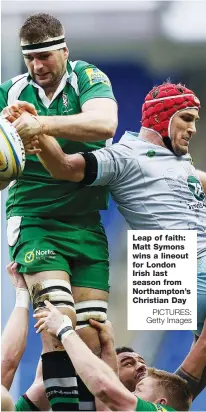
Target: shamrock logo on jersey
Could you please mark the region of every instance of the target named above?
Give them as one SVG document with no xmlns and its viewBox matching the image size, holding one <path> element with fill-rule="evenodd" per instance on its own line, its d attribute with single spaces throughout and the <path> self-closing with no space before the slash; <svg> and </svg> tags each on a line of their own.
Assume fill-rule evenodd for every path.
<svg viewBox="0 0 206 412">
<path fill-rule="evenodd" d="M 67 114 L 69 110 L 69 102 L 67 94 L 64 92 L 63 91 L 62 97 L 62 101 L 63 105 L 62 114 Z"/>
<path fill-rule="evenodd" d="M 199 180 L 194 176 L 188 176 L 187 182 L 190 190 L 194 196 L 198 201 L 203 201 L 205 197 L 205 195 L 203 189 L 203 188 Z"/>
</svg>

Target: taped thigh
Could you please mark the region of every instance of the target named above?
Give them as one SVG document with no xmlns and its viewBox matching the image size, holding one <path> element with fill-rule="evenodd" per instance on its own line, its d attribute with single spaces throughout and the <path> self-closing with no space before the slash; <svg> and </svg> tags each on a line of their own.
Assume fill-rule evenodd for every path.
<svg viewBox="0 0 206 412">
<path fill-rule="evenodd" d="M 91 318 L 98 321 L 98 322 L 103 323 L 107 320 L 107 310 L 108 304 L 106 301 L 100 300 L 90 300 L 86 301 L 83 301 L 75 304 L 76 316 L 77 317 L 76 330 L 86 327 L 90 326 L 89 321 Z"/>
<path fill-rule="evenodd" d="M 67 281 L 59 279 L 50 279 L 52 280 L 47 280 L 39 282 L 33 285 L 30 289 L 30 293 L 33 304 L 34 313 L 39 309 L 45 307 L 44 301 L 47 300 L 55 306 L 58 307 L 67 307 L 75 312 L 74 303 L 70 285 Z"/>
</svg>

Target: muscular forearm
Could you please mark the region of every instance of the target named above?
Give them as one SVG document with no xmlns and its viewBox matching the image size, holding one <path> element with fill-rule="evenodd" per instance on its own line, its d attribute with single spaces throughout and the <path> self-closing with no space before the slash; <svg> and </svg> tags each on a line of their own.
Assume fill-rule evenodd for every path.
<svg viewBox="0 0 206 412">
<path fill-rule="evenodd" d="M 84 176 L 85 163 L 84 159 L 80 154 L 70 155 L 65 154 L 62 150 L 56 139 L 51 136 L 41 135 L 39 138 L 39 147 L 41 151 L 38 155 L 39 159 L 43 165 L 49 172 L 53 178 L 63 180 L 68 180 L 78 182 L 82 180 Z"/>
<path fill-rule="evenodd" d="M 114 349 L 114 343 L 112 342 L 113 343 L 108 342 L 107 346 L 102 347 L 101 350 L 101 358 L 106 364 L 110 366 L 110 368 L 114 371 L 117 376 L 118 374 L 118 368 L 116 352 Z M 99 411 L 110 411 L 111 409 L 106 406 L 98 397 L 95 398 L 96 410 Z"/>
<path fill-rule="evenodd" d="M 76 333 L 73 333 L 63 340 L 63 345 L 71 358 L 78 375 L 82 378 L 84 382 L 88 387 L 91 392 L 97 397 L 100 389 L 100 382 L 104 385 L 105 380 L 106 381 L 110 382 L 114 379 L 119 383 L 118 379 L 114 373 L 104 362 L 91 352 L 91 351 L 83 342 Z"/>
<path fill-rule="evenodd" d="M 204 336 L 206 331 L 204 330 L 203 331 L 199 338 L 195 344 L 192 348 L 187 356 L 184 360 L 180 367 L 182 369 L 189 375 L 195 378 L 196 379 L 200 379 L 206 365 L 206 337 Z M 206 326 L 203 328 L 206 329 Z"/>
<path fill-rule="evenodd" d="M 109 407 L 113 410 L 129 410 L 127 406 L 136 405 L 136 399 L 122 384 L 111 368 L 95 355 L 91 351 L 78 336 L 76 333 L 72 333 L 64 339 L 63 344 L 73 364 L 76 371 L 91 392 Z"/>
<path fill-rule="evenodd" d="M 101 350 L 101 358 L 106 364 L 110 366 L 113 371 L 118 375 L 118 367 L 116 351 L 115 352 L 113 341 L 112 343 L 108 343 L 106 347 L 105 345 Z"/>
<path fill-rule="evenodd" d="M 25 308 L 19 307 L 14 308 L 12 313 L 3 332 L 2 339 L 2 347 L 1 366 L 1 370 L 2 384 L 9 390 L 13 380 L 14 375 L 25 349 L 28 330 L 28 310 Z"/>
<path fill-rule="evenodd" d="M 105 140 L 113 137 L 115 133 L 116 129 L 116 125 L 113 119 L 108 116 L 108 113 L 98 111 L 90 111 L 78 114 L 69 116 L 42 116 L 38 118 L 42 126 L 42 132 L 46 134 L 51 136 L 60 137 L 74 141 L 89 142 Z"/>
</svg>

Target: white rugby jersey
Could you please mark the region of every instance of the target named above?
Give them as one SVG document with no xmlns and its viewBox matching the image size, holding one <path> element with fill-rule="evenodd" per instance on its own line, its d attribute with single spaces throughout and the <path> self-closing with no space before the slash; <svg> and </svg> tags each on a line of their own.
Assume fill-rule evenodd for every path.
<svg viewBox="0 0 206 412">
<path fill-rule="evenodd" d="M 98 162 L 98 171 L 96 180 L 91 185 L 108 185 L 113 198 L 117 204 L 120 212 L 124 217 L 132 229 L 139 230 L 155 230 L 162 229 L 179 230 L 190 229 L 197 230 L 198 242 L 198 257 L 206 255 L 206 202 L 204 192 L 196 171 L 192 164 L 191 156 L 188 154 L 178 157 L 165 147 L 159 146 L 144 140 L 141 136 L 133 132 L 126 132 L 117 144 L 93 152 Z"/>
</svg>

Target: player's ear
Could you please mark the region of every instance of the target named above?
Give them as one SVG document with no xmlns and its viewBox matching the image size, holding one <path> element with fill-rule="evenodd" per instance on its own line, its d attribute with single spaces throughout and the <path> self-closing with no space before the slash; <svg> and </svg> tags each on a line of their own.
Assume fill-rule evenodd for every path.
<svg viewBox="0 0 206 412">
<path fill-rule="evenodd" d="M 66 47 L 63 48 L 65 60 L 67 60 L 69 56 L 69 49 Z"/>
<path fill-rule="evenodd" d="M 159 398 L 159 399 L 154 402 L 157 403 L 164 405 L 167 405 L 168 403 L 167 399 L 165 398 Z"/>
</svg>

